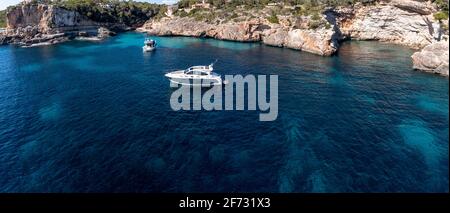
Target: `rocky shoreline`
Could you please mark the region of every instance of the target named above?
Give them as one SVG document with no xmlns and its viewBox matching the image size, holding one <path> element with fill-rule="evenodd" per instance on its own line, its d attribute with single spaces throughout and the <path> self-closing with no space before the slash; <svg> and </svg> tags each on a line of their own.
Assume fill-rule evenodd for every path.
<svg viewBox="0 0 450 213">
<path fill-rule="evenodd" d="M 34 5 L 32 4 L 23 4 L 7 12 L 7 28 L 0 35 L 0 44 L 12 44 L 24 47 L 31 47 L 55 44 L 75 39 L 94 41 L 101 40 L 115 35 L 119 32 L 133 30 L 135 29 L 120 23 L 100 23 L 91 20 L 77 12 L 51 5 L 41 4 Z"/>
<path fill-rule="evenodd" d="M 163 18 L 159 20 L 151 20 L 142 27 L 137 29 L 137 31 L 159 36 L 178 36 L 201 37 L 205 37 L 223 40 L 246 42 L 260 42 L 272 46 L 285 47 L 305 51 L 324 56 L 329 56 L 336 52 L 338 47 L 337 40 L 333 37 L 334 33 L 332 29 L 318 29 L 314 30 L 306 29 L 290 29 L 280 24 L 275 25 L 270 23 L 266 20 L 261 18 L 257 18 L 246 21 L 220 24 L 211 24 L 194 20 L 193 18 L 185 17 L 173 17 L 171 18 Z"/>
<path fill-rule="evenodd" d="M 407 46 L 418 50 L 438 42 L 446 44 L 448 53 L 448 36 L 443 32 L 441 24 L 432 17 L 436 9 L 430 2 L 419 0 L 394 0 L 392 1 L 382 1 L 374 5 L 358 5 L 351 7 L 330 8 L 323 13 L 319 21 L 325 24 L 313 29 L 309 27 L 314 20 L 307 16 L 301 17 L 279 16 L 279 23 L 271 23 L 265 18 L 251 18 L 241 21 L 232 21 L 224 23 L 214 20 L 208 22 L 196 20 L 190 17 L 171 16 L 156 20 L 149 20 L 143 27 L 136 29 L 140 32 L 145 32 L 152 35 L 163 36 L 178 36 L 205 37 L 226 40 L 246 42 L 260 42 L 267 45 L 295 49 L 325 56 L 329 56 L 338 51 L 340 42 L 347 39 L 362 40 L 373 40 Z M 426 66 L 426 71 L 448 76 L 448 59 L 440 58 L 442 66 L 438 69 L 431 66 Z M 418 65 L 420 58 L 432 57 L 428 50 L 415 56 L 414 68 L 423 70 L 425 66 Z M 264 15 L 255 15 L 259 17 L 264 17 Z"/>
<path fill-rule="evenodd" d="M 420 51 L 415 53 L 411 56 L 413 61 L 413 68 L 419 70 L 425 71 L 426 72 L 437 73 L 445 76 L 449 76 L 449 42 L 444 40 L 433 43 L 427 46 Z"/>
<path fill-rule="evenodd" d="M 267 8 L 244 12 L 237 17 L 226 21 L 219 18 L 207 20 L 199 20 L 192 17 L 169 14 L 164 17 L 150 19 L 142 26 L 136 29 L 137 31 L 159 36 L 178 36 L 205 37 L 217 39 L 244 42 L 260 42 L 267 45 L 294 49 L 324 56 L 331 56 L 339 50 L 339 43 L 346 39 L 363 40 L 373 40 L 403 45 L 422 51 L 417 52 L 412 56 L 413 66 L 416 69 L 448 76 L 448 55 L 448 30 L 443 30 L 442 22 L 434 19 L 433 15 L 436 11 L 435 5 L 425 0 L 383 0 L 374 4 L 366 5 L 358 4 L 346 7 L 327 8 L 318 17 L 286 15 L 278 15 L 276 23 L 265 18 L 271 14 Z M 30 47 L 55 44 L 74 39 L 92 41 L 99 41 L 120 32 L 135 29 L 120 23 L 98 23 L 77 12 L 51 5 L 39 4 L 23 4 L 7 12 L 7 29 L 0 34 L 0 44 L 14 44 L 25 47 Z"/>
</svg>

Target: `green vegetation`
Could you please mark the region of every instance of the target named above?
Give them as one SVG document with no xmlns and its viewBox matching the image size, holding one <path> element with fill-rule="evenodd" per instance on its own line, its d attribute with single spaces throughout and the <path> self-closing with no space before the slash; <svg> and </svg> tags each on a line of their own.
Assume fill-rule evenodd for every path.
<svg viewBox="0 0 450 213">
<path fill-rule="evenodd" d="M 448 24 L 448 22 L 444 22 L 444 20 L 448 20 L 449 16 L 449 2 L 446 0 L 434 0 L 433 2 L 437 5 L 440 11 L 439 11 L 433 15 L 434 17 L 434 19 L 438 20 L 442 31 L 448 34 L 449 29 Z"/>
<path fill-rule="evenodd" d="M 129 26 L 141 25 L 150 18 L 156 16 L 161 12 L 163 16 L 166 7 L 163 5 L 154 4 L 143 2 L 112 0 L 33 0 L 30 4 L 36 4 L 41 3 L 58 6 L 69 10 L 73 10 L 78 12 L 97 22 L 116 23 L 122 23 Z M 8 10 L 13 8 L 11 6 Z"/>
<path fill-rule="evenodd" d="M 257 8 L 262 8 L 271 3 L 276 3 L 289 6 L 303 5 L 309 7 L 314 7 L 323 6 L 321 7 L 330 6 L 332 7 L 337 6 L 352 5 L 359 2 L 363 4 L 371 4 L 377 1 L 375 0 L 233 0 L 229 1 L 225 0 L 207 0 L 206 2 L 210 4 L 219 9 L 228 8 L 233 8 L 239 6 L 245 6 L 246 9 Z M 178 4 L 179 8 L 189 8 L 193 5 L 202 2 L 199 0 L 180 0 Z M 444 0 L 436 0 L 439 1 L 446 1 Z"/>
<path fill-rule="evenodd" d="M 433 0 L 433 4 L 434 3 L 437 5 L 441 12 L 443 12 L 447 14 L 448 16 L 449 8 L 449 4 L 448 0 Z"/>
<path fill-rule="evenodd" d="M 440 22 L 442 22 L 442 20 L 447 20 L 449 17 L 449 4 L 448 0 L 434 0 L 433 2 L 437 5 L 440 11 L 434 14 L 434 18 Z"/>
<path fill-rule="evenodd" d="M 270 17 L 267 18 L 267 20 L 271 23 L 273 23 L 278 24 L 279 22 L 279 20 L 276 14 L 273 12 Z"/>
<path fill-rule="evenodd" d="M 279 23 L 278 16 L 282 15 L 287 16 L 293 15 L 304 16 L 314 15 L 318 17 L 317 22 L 312 24 L 313 25 L 321 26 L 323 23 L 319 21 L 320 17 L 319 15 L 328 7 L 333 7 L 351 5 L 358 3 L 367 4 L 372 4 L 377 0 L 208 0 L 205 2 L 215 9 L 199 8 L 201 0 L 181 0 L 177 3 L 179 10 L 175 12 L 175 15 L 183 17 L 191 17 L 197 20 L 203 20 L 210 21 L 209 19 L 213 20 L 218 18 L 226 22 L 230 20 L 236 20 L 244 16 L 249 11 L 260 10 L 264 9 L 269 11 L 271 15 L 266 19 L 272 23 Z M 213 15 L 206 16 L 204 15 L 209 12 L 214 12 Z M 234 17 L 236 13 L 240 17 Z"/>
<path fill-rule="evenodd" d="M 205 9 L 192 9 L 188 13 L 182 10 L 180 11 L 178 11 L 174 14 L 183 17 L 190 16 L 188 17 L 192 17 L 197 21 L 204 21 L 208 22 L 213 21 L 214 17 L 215 19 L 215 14 L 213 11 L 209 11 Z"/>
<path fill-rule="evenodd" d="M 185 17 L 188 16 L 188 13 L 183 10 L 179 10 L 181 11 L 176 11 L 174 15 L 181 17 Z"/>
<path fill-rule="evenodd" d="M 150 18 L 158 14 L 161 16 L 166 11 L 161 11 L 166 8 L 161 5 L 153 4 L 142 2 L 127 1 L 111 0 L 60 0 L 53 3 L 64 8 L 77 11 L 95 21 L 102 22 L 106 22 L 123 23 L 129 26 L 139 25 L 143 23 Z"/>
<path fill-rule="evenodd" d="M 316 29 L 320 27 L 324 27 L 326 29 L 330 29 L 331 27 L 331 25 L 326 21 L 322 19 L 318 19 L 320 20 L 310 20 L 308 23 L 309 28 L 312 29 Z"/>
<path fill-rule="evenodd" d="M 320 15 L 318 14 L 320 13 L 315 12 L 317 13 L 314 13 L 311 17 L 311 19 L 316 21 L 321 19 Z"/>
<path fill-rule="evenodd" d="M 441 11 L 439 12 L 438 12 L 434 14 L 434 18 L 439 21 L 445 20 L 448 19 L 449 16 L 447 15 L 449 14 Z"/>
<path fill-rule="evenodd" d="M 312 29 L 316 29 L 320 27 L 321 25 L 322 24 L 318 21 L 310 21 L 308 24 L 309 28 Z"/>
<path fill-rule="evenodd" d="M 6 26 L 6 11 L 4 10 L 2 11 L 0 11 L 0 28 L 5 28 Z"/>
<path fill-rule="evenodd" d="M 158 10 L 152 10 L 151 8 L 147 8 L 150 10 L 148 10 L 150 14 L 149 13 L 149 18 L 153 15 L 155 16 L 152 18 L 159 19 L 166 16 L 167 9 L 168 8 L 164 6 L 160 6 L 159 5 Z M 156 12 L 156 16 L 155 14 Z"/>
</svg>

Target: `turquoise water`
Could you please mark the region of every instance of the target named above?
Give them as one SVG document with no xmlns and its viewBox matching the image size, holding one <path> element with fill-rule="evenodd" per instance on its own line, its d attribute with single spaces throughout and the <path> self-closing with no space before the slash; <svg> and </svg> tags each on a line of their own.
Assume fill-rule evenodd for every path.
<svg viewBox="0 0 450 213">
<path fill-rule="evenodd" d="M 207 39 L 156 37 L 160 49 L 151 53 L 142 53 L 143 34 L 127 33 L 102 42 L 75 41 L 53 46 L 23 49 L 12 46 L 0 46 L 0 192 L 448 192 L 449 82 L 447 78 L 411 70 L 411 49 L 375 42 L 348 42 L 343 44 L 338 55 L 331 57 L 321 57 L 307 53 L 255 44 L 220 41 Z M 259 122 L 258 111 L 171 111 L 169 99 L 173 91 L 163 74 L 169 70 L 200 64 L 208 64 L 217 58 L 216 71 L 221 74 L 279 74 L 279 116 L 275 122 Z"/>
</svg>

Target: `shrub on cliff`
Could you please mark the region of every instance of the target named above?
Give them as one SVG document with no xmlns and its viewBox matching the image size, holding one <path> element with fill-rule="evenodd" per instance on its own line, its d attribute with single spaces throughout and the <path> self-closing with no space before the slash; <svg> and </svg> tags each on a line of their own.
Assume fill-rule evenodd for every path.
<svg viewBox="0 0 450 213">
<path fill-rule="evenodd" d="M 308 24 L 309 28 L 312 29 L 316 29 L 320 27 L 321 26 L 321 22 L 317 21 L 310 21 Z"/>
<path fill-rule="evenodd" d="M 279 20 L 276 14 L 274 13 L 272 13 L 271 16 L 270 16 L 266 19 L 271 23 L 273 23 L 278 24 L 279 22 Z"/>
<path fill-rule="evenodd" d="M 160 7 L 158 11 L 154 17 L 155 19 L 159 19 L 165 17 L 166 17 L 167 7 Z"/>
<path fill-rule="evenodd" d="M 448 0 L 433 0 L 433 4 L 434 2 L 442 12 L 446 12 L 448 15 L 449 8 L 449 4 Z"/>
<path fill-rule="evenodd" d="M 434 0 L 433 2 L 436 4 L 439 10 L 440 11 L 433 15 L 435 19 L 440 21 L 445 20 L 449 18 L 449 4 L 447 0 Z"/>
<path fill-rule="evenodd" d="M 319 12 L 314 12 L 311 16 L 311 20 L 309 20 L 308 25 L 309 28 L 312 29 L 316 29 L 322 27 L 324 27 L 326 29 L 330 29 L 331 27 L 331 26 L 326 20 L 322 18 Z"/>
<path fill-rule="evenodd" d="M 434 19 L 435 19 L 441 22 L 443 20 L 444 20 L 448 19 L 449 15 L 448 17 L 448 13 L 445 13 L 441 11 L 434 14 Z"/>
<path fill-rule="evenodd" d="M 180 17 L 184 17 L 188 16 L 188 13 L 187 12 L 183 10 L 179 10 L 178 12 L 178 10 L 173 14 Z"/>
</svg>

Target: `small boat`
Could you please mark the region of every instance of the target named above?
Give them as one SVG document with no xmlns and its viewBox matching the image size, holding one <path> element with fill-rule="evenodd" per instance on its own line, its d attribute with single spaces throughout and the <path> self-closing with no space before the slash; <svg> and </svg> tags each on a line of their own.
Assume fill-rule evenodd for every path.
<svg viewBox="0 0 450 213">
<path fill-rule="evenodd" d="M 177 84 L 186 85 L 199 86 L 208 87 L 216 85 L 222 85 L 222 80 L 221 75 L 213 72 L 214 63 L 206 66 L 193 66 L 188 68 L 184 70 L 180 70 L 174 71 L 164 75 L 172 82 Z"/>
<path fill-rule="evenodd" d="M 152 51 L 156 49 L 156 45 L 157 45 L 156 41 L 155 41 L 151 39 L 146 39 L 144 43 L 144 46 L 142 47 L 144 52 L 148 52 Z"/>
</svg>

